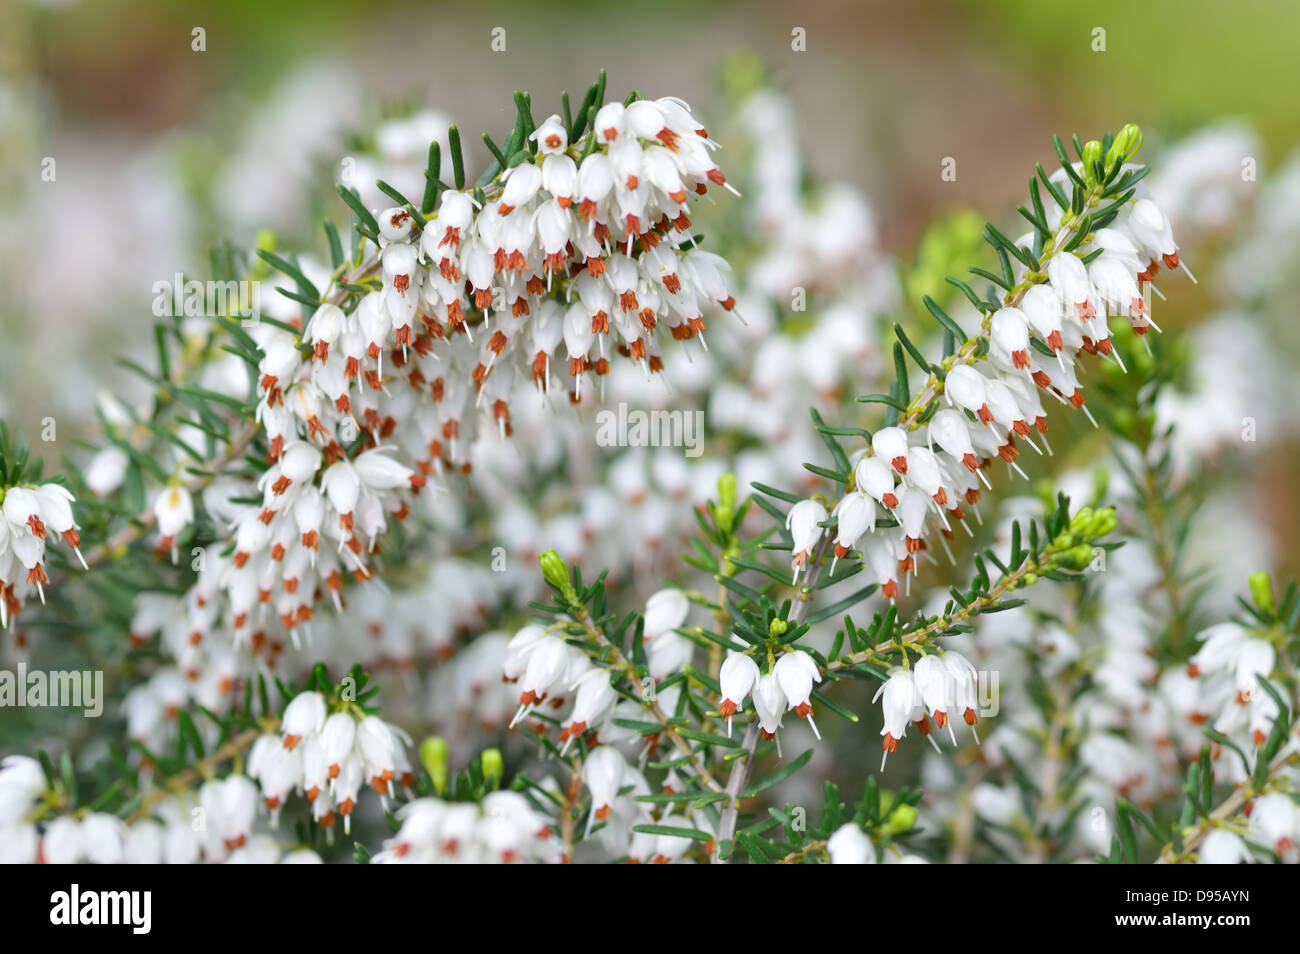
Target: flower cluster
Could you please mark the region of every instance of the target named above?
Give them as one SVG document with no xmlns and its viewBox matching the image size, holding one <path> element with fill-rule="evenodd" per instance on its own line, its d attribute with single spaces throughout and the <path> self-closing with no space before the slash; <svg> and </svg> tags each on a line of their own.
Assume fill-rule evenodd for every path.
<svg viewBox="0 0 1300 954">
<path fill-rule="evenodd" d="M 507 864 L 518 863 L 557 863 L 562 860 L 563 848 L 552 827 L 552 821 L 519 792 L 497 791 L 486 794 L 481 802 L 450 802 L 437 798 L 419 798 L 402 807 L 397 814 L 402 826 L 385 842 L 383 850 L 372 856 L 371 863 L 410 864 L 453 863 Z"/>
<path fill-rule="evenodd" d="M 80 549 L 80 537 L 71 506 L 75 497 L 61 484 L 46 483 L 31 487 L 21 486 L 0 487 L 0 629 L 7 629 L 11 618 L 17 615 L 29 593 L 36 590 L 43 604 L 45 599 L 44 586 L 49 580 L 46 564 L 46 546 L 58 536 L 70 547 L 84 567 L 85 561 Z"/>
<path fill-rule="evenodd" d="M 882 770 L 889 753 L 896 751 L 898 741 L 905 737 L 908 724 L 913 724 L 923 736 L 929 738 L 932 731 L 931 718 L 938 729 L 947 727 L 954 746 L 956 741 L 953 725 L 956 717 L 961 717 L 974 733 L 978 720 L 977 673 L 973 664 L 958 652 L 942 651 L 920 657 L 912 669 L 897 668 L 877 691 L 874 701 L 882 699 L 884 722 L 881 731 L 883 738 Z"/>
<path fill-rule="evenodd" d="M 308 849 L 287 850 L 271 836 L 253 833 L 257 799 L 257 785 L 239 773 L 204 783 L 196 796 L 178 795 L 165 798 L 153 806 L 149 816 L 127 822 L 105 811 L 79 815 L 59 814 L 37 825 L 38 805 L 51 794 L 44 771 L 36 760 L 23 756 L 8 756 L 0 765 L 0 859 L 6 863 L 193 864 L 202 861 L 232 863 L 320 863 L 319 855 Z"/>
<path fill-rule="evenodd" d="M 257 430 L 246 437 L 266 440 L 265 468 L 252 477 L 218 476 L 201 489 L 175 478 L 154 497 L 156 550 L 177 560 L 177 546 L 204 513 L 216 523 L 222 545 L 204 548 L 196 582 L 180 605 L 164 597 L 165 614 L 142 602 L 133 636 L 161 631 L 189 684 L 210 703 L 209 686 L 233 687 L 232 672 L 247 674 L 250 659 L 273 671 L 287 642 L 298 648 L 317 639 L 313 624 L 322 598 L 342 612 L 345 586 L 352 581 L 377 585 L 374 561 L 389 525 L 406 520 L 427 482 L 454 471 L 471 472 L 479 434 L 506 436 L 524 398 L 535 385 L 538 405 L 549 401 L 552 359 L 563 342 L 575 401 L 588 372 L 603 381 L 619 353 L 649 376 L 663 370 L 659 341 L 665 332 L 678 341 L 702 335 L 705 309 L 734 309 L 724 260 L 698 248 L 689 235 L 689 202 L 726 181 L 710 157 L 715 145 L 684 103 L 670 98 L 607 104 L 592 111 L 593 128 L 570 143 L 570 128 L 556 115 L 532 129 L 511 163 L 482 189 L 444 189 L 427 219 L 414 207 L 395 207 L 377 214 L 374 234 L 357 249 L 357 265 L 343 264 L 332 273 L 306 261 L 293 267 L 303 286 L 327 288 L 313 312 L 294 299 L 266 303 L 269 320 L 247 329 L 257 357 Z M 96 482 L 107 488 L 120 477 L 107 457 Z M 513 541 L 522 535 L 507 511 L 500 529 Z M 446 508 L 431 500 L 423 510 L 436 521 Z M 213 382 L 218 393 L 238 381 Z"/>
<path fill-rule="evenodd" d="M 814 733 L 820 738 L 813 717 L 813 709 L 810 698 L 813 685 L 822 679 L 819 666 L 809 653 L 797 650 L 781 654 L 767 674 L 761 674 L 757 663 L 748 655 L 733 650 L 728 652 L 720 667 L 719 676 L 722 699 L 718 710 L 727 720 L 729 734 L 732 716 L 743 707 L 743 700 L 752 693 L 752 703 L 759 722 L 761 735 L 766 739 L 775 739 L 785 712 L 792 710 L 801 718 L 807 719 Z"/>
<path fill-rule="evenodd" d="M 1153 326 L 1141 286 L 1151 284 L 1160 266 L 1177 267 L 1180 261 L 1169 223 L 1154 200 L 1139 196 L 1140 182 L 1111 223 L 1065 249 L 1078 225 L 1061 207 L 1045 218 L 1053 236 L 1036 268 L 1020 263 L 1011 273 L 1010 289 L 998 308 L 986 304 L 980 327 L 980 349 L 967 348 L 945 361 L 941 376 L 932 378 L 898 423 L 875 431 L 868 447 L 854 453 L 851 486 L 829 514 L 820 500 L 807 499 L 792 506 L 787 523 L 793 542 L 792 564 L 796 580 L 834 517 L 834 554 L 839 560 L 858 547 L 886 597 L 897 598 L 901 579 L 910 584 L 931 530 L 937 530 L 945 548 L 957 522 L 970 534 L 965 507 L 975 508 L 988 479 L 985 472 L 997 457 L 1023 475 L 1016 462 L 1022 443 L 1039 453 L 1050 452 L 1044 397 L 1088 412 L 1076 364 L 1083 352 L 1120 361 L 1110 339 L 1109 318 L 1123 318 L 1138 336 Z M 1032 233 L 1018 241 L 1021 248 L 1033 244 Z M 877 528 L 882 512 L 891 519 Z"/>
<path fill-rule="evenodd" d="M 589 655 L 538 625 L 530 624 L 520 629 L 505 646 L 501 661 L 502 681 L 519 684 L 518 709 L 511 721 L 512 726 L 544 703 L 553 712 L 561 712 L 573 699 L 567 715 L 560 720 L 559 740 L 566 748 L 584 735 L 589 746 L 604 741 L 636 739 L 636 735 L 614 727 L 610 720 L 638 713 L 639 705 L 631 700 L 620 701 L 610 682 L 608 670 L 593 664 Z M 687 598 L 680 590 L 665 589 L 650 596 L 644 614 L 643 638 L 650 676 L 656 683 L 681 670 L 691 659 L 695 644 L 675 631 L 685 622 L 689 609 Z M 676 698 L 670 687 L 661 694 L 658 704 L 671 708 Z M 546 726 L 541 723 L 536 730 L 546 732 Z"/>
<path fill-rule="evenodd" d="M 313 818 L 328 830 L 342 816 L 345 832 L 351 832 L 351 819 L 362 787 L 368 783 L 384 802 L 400 788 L 411 788 L 416 779 L 405 749 L 412 742 L 405 732 L 375 715 L 362 713 L 351 703 L 331 714 L 328 700 L 320 692 L 306 691 L 295 696 L 285 709 L 280 734 L 265 734 L 253 744 L 248 763 L 249 775 L 257 780 L 266 809 L 270 812 L 273 826 L 287 797 L 296 790 L 302 792 L 311 804 Z"/>
</svg>

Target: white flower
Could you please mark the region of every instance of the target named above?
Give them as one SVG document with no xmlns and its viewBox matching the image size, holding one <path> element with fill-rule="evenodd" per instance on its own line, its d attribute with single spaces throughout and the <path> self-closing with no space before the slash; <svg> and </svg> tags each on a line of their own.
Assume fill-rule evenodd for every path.
<svg viewBox="0 0 1300 954">
<path fill-rule="evenodd" d="M 406 238 L 410 233 L 414 225 L 413 218 L 409 211 L 400 206 L 386 209 L 380 212 L 376 217 L 379 227 L 379 236 L 383 243 L 398 242 Z"/>
<path fill-rule="evenodd" d="M 828 519 L 824 505 L 814 500 L 802 500 L 794 505 L 787 517 L 786 526 L 793 538 L 792 566 L 795 570 L 794 579 L 797 580 L 799 575 L 824 532 L 820 524 Z"/>
<path fill-rule="evenodd" d="M 929 654 L 916 661 L 913 670 L 914 682 L 926 708 L 934 719 L 936 726 L 942 728 L 948 724 L 948 712 L 955 704 L 953 679 L 939 654 Z"/>
<path fill-rule="evenodd" d="M 1256 840 L 1268 846 L 1285 860 L 1294 860 L 1297 841 L 1300 841 L 1300 809 L 1291 796 L 1280 792 L 1272 792 L 1258 797 L 1252 802 L 1249 818 L 1251 831 Z"/>
<path fill-rule="evenodd" d="M 1200 864 L 1231 864 L 1252 863 L 1254 859 L 1246 845 L 1239 836 L 1223 828 L 1215 828 L 1203 839 L 1197 855 Z"/>
<path fill-rule="evenodd" d="M 678 633 L 670 631 L 657 636 L 647 647 L 647 667 L 651 675 L 656 681 L 664 679 L 673 674 L 682 670 L 693 658 L 695 645 L 690 639 Z"/>
<path fill-rule="evenodd" d="M 832 565 L 832 573 L 838 560 L 846 556 L 856 545 L 859 538 L 865 533 L 874 529 L 876 516 L 876 502 L 865 493 L 855 491 L 846 494 L 836 506 L 834 514 L 837 518 L 837 532 Z"/>
<path fill-rule="evenodd" d="M 883 458 L 878 454 L 874 456 L 865 456 L 859 460 L 855 467 L 855 483 L 858 488 L 890 510 L 897 506 L 897 498 L 893 492 L 896 486 L 895 480 Z M 907 446 L 903 445 L 902 468 L 906 470 L 906 458 Z M 954 414 L 959 412 L 948 412 Z"/>
<path fill-rule="evenodd" d="M 989 424 L 994 418 L 986 403 L 986 379 L 980 372 L 966 364 L 958 364 L 951 369 L 944 380 L 944 393 L 950 406 L 955 405 L 973 413 L 985 424 Z"/>
<path fill-rule="evenodd" d="M 341 770 L 342 763 L 352 754 L 357 735 L 357 724 L 353 716 L 347 712 L 336 712 L 327 718 L 320 730 L 319 736 L 321 751 L 324 757 L 329 778 L 337 778 Z"/>
<path fill-rule="evenodd" d="M 821 681 L 820 671 L 814 659 L 807 653 L 797 650 L 782 655 L 776 662 L 773 670 L 779 685 L 787 700 L 787 707 L 793 710 L 801 717 L 807 719 L 816 737 L 821 738 L 812 716 L 813 711 L 810 696 L 813 684 Z"/>
<path fill-rule="evenodd" d="M 929 434 L 932 440 L 939 445 L 941 449 L 963 465 L 969 472 L 982 475 L 979 470 L 979 462 L 975 453 L 966 419 L 960 412 L 952 409 L 943 409 L 936 412 L 931 419 L 929 426 Z"/>
<path fill-rule="evenodd" d="M 548 636 L 537 642 L 530 652 L 520 682 L 521 693 L 519 697 L 520 707 L 514 721 L 518 721 L 530 707 L 544 700 L 552 689 L 561 684 L 569 663 L 569 647 L 560 639 Z"/>
<path fill-rule="evenodd" d="M 882 772 L 888 754 L 896 750 L 898 741 L 905 737 L 908 723 L 925 718 L 924 703 L 915 681 L 912 670 L 898 669 L 880 687 L 873 698 L 873 702 L 882 698 L 884 724 L 881 729 L 883 754 L 881 766 Z"/>
<path fill-rule="evenodd" d="M 568 144 L 568 136 L 560 115 L 551 115 L 544 121 L 530 134 L 529 139 L 537 142 L 539 152 L 545 155 L 557 155 L 563 153 Z"/>
<path fill-rule="evenodd" d="M 990 319 L 991 337 L 993 342 L 1010 354 L 1015 368 L 1029 368 L 1028 349 L 1029 345 L 1028 322 L 1025 313 L 1015 307 L 1004 307 L 995 312 Z"/>
<path fill-rule="evenodd" d="M 1169 221 L 1157 204 L 1150 199 L 1142 198 L 1134 202 L 1126 221 L 1127 227 L 1139 244 L 1153 257 L 1160 257 L 1169 268 L 1176 268 L 1180 264 Z"/>
<path fill-rule="evenodd" d="M 648 599 L 644 616 L 644 628 L 643 637 L 646 642 L 659 635 L 676 629 L 684 623 L 689 610 L 689 602 L 685 594 L 680 589 L 666 588 L 656 592 Z"/>
<path fill-rule="evenodd" d="M 1248 636 L 1245 630 L 1237 624 L 1228 622 L 1212 626 L 1198 636 L 1202 643 L 1201 647 L 1191 659 L 1186 673 L 1192 677 L 1212 673 L 1233 667 Z"/>
<path fill-rule="evenodd" d="M 1088 278 L 1087 270 L 1079 258 L 1071 252 L 1058 252 L 1050 257 L 1047 262 L 1047 270 L 1050 283 L 1059 299 L 1069 310 L 1072 306 L 1079 320 L 1086 320 L 1095 316 L 1095 309 L 1090 300 L 1093 291 Z"/>
<path fill-rule="evenodd" d="M 173 562 L 176 558 L 176 537 L 194 521 L 194 509 L 191 495 L 185 487 L 178 485 L 173 485 L 162 489 L 154 503 L 154 514 L 160 536 L 160 548 L 171 551 Z"/>
<path fill-rule="evenodd" d="M 514 682 L 522 675 L 526 667 L 528 658 L 534 648 L 547 635 L 545 629 L 539 625 L 531 624 L 521 628 L 507 644 L 505 657 L 502 663 L 503 678 L 509 682 Z"/>
<path fill-rule="evenodd" d="M 204 783 L 198 794 L 208 835 L 215 840 L 211 848 L 219 854 L 232 851 L 244 844 L 249 836 L 255 816 L 258 788 L 248 777 L 238 774 L 233 774 L 221 780 L 210 780 Z"/>
<path fill-rule="evenodd" d="M 302 748 L 286 749 L 277 735 L 267 734 L 259 737 L 251 748 L 248 763 L 248 774 L 257 781 L 261 789 L 264 803 L 271 814 L 273 828 L 278 822 L 278 813 L 288 795 L 302 782 Z"/>
<path fill-rule="evenodd" d="M 320 693 L 313 691 L 301 692 L 292 699 L 286 707 L 282 720 L 281 728 L 284 734 L 283 744 L 286 749 L 293 749 L 304 736 L 313 736 L 319 733 L 325 721 L 327 712 L 325 699 Z"/>
<path fill-rule="evenodd" d="M 903 429 L 896 426 L 889 426 L 876 431 L 872 437 L 872 449 L 875 457 L 887 462 L 900 474 L 907 474 L 907 456 L 909 445 L 907 434 Z"/>
<path fill-rule="evenodd" d="M 977 688 L 978 676 L 977 671 L 971 662 L 956 652 L 946 651 L 940 654 L 950 681 L 954 713 L 960 713 L 978 741 L 978 736 L 975 732 L 975 726 L 978 721 L 978 711 L 979 705 Z"/>
<path fill-rule="evenodd" d="M 17 824 L 30 812 L 35 802 L 47 789 L 47 780 L 39 762 L 35 759 L 20 755 L 8 755 L 0 763 L 0 830 Z"/>
<path fill-rule="evenodd" d="M 591 794 L 592 806 L 591 820 L 604 820 L 609 817 L 611 808 L 623 784 L 624 774 L 628 766 L 622 754 L 612 745 L 600 745 L 589 751 L 582 770 L 583 780 Z"/>
<path fill-rule="evenodd" d="M 752 694 L 755 711 L 758 718 L 762 737 L 769 740 L 774 739 L 782 721 L 783 714 L 786 710 L 786 698 L 774 673 L 768 673 L 758 677 L 753 687 Z"/>
<path fill-rule="evenodd" d="M 829 838 L 826 846 L 832 864 L 876 864 L 875 847 L 868 835 L 856 823 L 850 822 L 838 828 Z"/>
<path fill-rule="evenodd" d="M 729 650 L 719 669 L 719 680 L 722 698 L 719 708 L 720 713 L 727 721 L 728 733 L 730 736 L 732 716 L 742 707 L 744 701 L 760 676 L 758 666 L 752 658 L 740 652 Z"/>
<path fill-rule="evenodd" d="M 120 487 L 125 477 L 129 462 L 126 452 L 116 445 L 110 445 L 97 452 L 84 469 L 83 478 L 90 489 L 96 496 L 104 497 L 112 493 Z"/>
<path fill-rule="evenodd" d="M 567 752 L 570 742 L 604 719 L 617 700 L 617 694 L 611 685 L 609 673 L 600 667 L 589 669 L 571 688 L 576 690 L 573 708 L 568 721 L 558 736 L 565 744 L 562 751 Z"/>
</svg>

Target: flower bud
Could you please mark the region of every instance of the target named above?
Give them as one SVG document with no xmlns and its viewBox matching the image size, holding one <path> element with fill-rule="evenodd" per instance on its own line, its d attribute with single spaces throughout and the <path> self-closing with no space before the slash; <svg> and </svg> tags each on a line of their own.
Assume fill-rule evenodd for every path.
<svg viewBox="0 0 1300 954">
<path fill-rule="evenodd" d="M 542 553 L 538 559 L 547 583 L 559 591 L 568 600 L 572 601 L 576 600 L 576 592 L 571 582 L 567 565 L 553 548 Z"/>
<path fill-rule="evenodd" d="M 887 836 L 896 836 L 912 829 L 917 819 L 917 811 L 914 806 L 907 804 L 899 804 L 891 813 L 889 817 L 879 829 L 881 834 Z"/>
<path fill-rule="evenodd" d="M 725 533 L 730 533 L 733 527 L 735 512 L 737 483 L 735 474 L 731 472 L 725 472 L 719 477 L 717 485 L 718 493 L 718 501 L 714 508 L 714 516 L 719 527 Z"/>
<path fill-rule="evenodd" d="M 1258 571 L 1251 574 L 1248 581 L 1251 593 L 1256 605 L 1268 612 L 1272 612 L 1275 607 L 1270 576 L 1267 572 Z"/>
<path fill-rule="evenodd" d="M 435 792 L 440 795 L 445 791 L 448 780 L 448 747 L 445 739 L 438 736 L 431 736 L 423 740 L 419 748 L 419 756 L 421 763 L 430 776 Z"/>
<path fill-rule="evenodd" d="M 1085 181 L 1091 184 L 1096 183 L 1096 167 L 1102 157 L 1102 144 L 1096 140 L 1091 140 L 1084 144 L 1082 152 L 1082 170 Z"/>
<path fill-rule="evenodd" d="M 496 789 L 503 776 L 503 758 L 499 749 L 495 748 L 485 749 L 480 758 L 480 763 L 484 780 L 489 788 Z"/>
<path fill-rule="evenodd" d="M 1126 161 L 1141 148 L 1143 141 L 1143 135 L 1137 124 L 1129 123 L 1124 126 L 1115 137 L 1106 156 L 1106 164 L 1108 168 L 1122 162 Z"/>
</svg>

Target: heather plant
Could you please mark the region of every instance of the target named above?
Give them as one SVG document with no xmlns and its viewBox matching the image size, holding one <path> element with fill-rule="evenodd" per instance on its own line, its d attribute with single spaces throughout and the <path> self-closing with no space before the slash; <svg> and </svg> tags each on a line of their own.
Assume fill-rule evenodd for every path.
<svg viewBox="0 0 1300 954">
<path fill-rule="evenodd" d="M 1157 325 L 1159 285 L 1193 280 L 1131 124 L 1089 141 L 1055 139 L 1053 171 L 1034 163 L 1017 238 L 988 223 L 980 262 L 965 262 L 964 218 L 937 227 L 905 279 L 878 249 L 871 206 L 846 187 L 803 188 L 793 110 L 772 90 L 745 90 L 724 133 L 675 97 L 609 96 L 603 72 L 579 100 L 563 93 L 550 113 L 517 92 L 513 128 L 482 140 L 491 161 L 474 176 L 457 126 L 434 114 L 392 120 L 348 161 L 336 193 L 345 216 L 296 255 L 267 232 L 252 250 L 218 246 L 207 278 L 160 282 L 152 336 L 122 360 L 151 390 L 145 402 L 101 401 L 102 444 L 49 477 L 20 437 L 0 433 L 0 617 L 15 640 L 4 704 L 26 707 L 0 771 L 0 852 L 11 861 L 542 862 L 1295 861 L 1299 835 L 1295 664 L 1300 595 L 1261 572 L 1220 584 L 1242 591 L 1234 610 L 1211 604 L 1187 563 L 1199 473 L 1179 441 L 1200 423 L 1177 402 L 1189 365 L 1185 335 Z M 52 733 L 74 689 L 86 725 Z M 1025 449 L 1043 476 L 1028 480 Z"/>
</svg>

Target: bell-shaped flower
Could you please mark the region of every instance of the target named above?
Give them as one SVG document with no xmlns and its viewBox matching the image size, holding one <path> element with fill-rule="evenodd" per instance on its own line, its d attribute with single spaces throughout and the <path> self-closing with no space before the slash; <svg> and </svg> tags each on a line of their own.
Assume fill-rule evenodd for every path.
<svg viewBox="0 0 1300 954">
<path fill-rule="evenodd" d="M 730 737 L 732 716 L 743 706 L 743 702 L 761 675 L 757 665 L 751 657 L 740 652 L 729 650 L 719 669 L 719 681 L 722 698 L 719 708 L 720 713 L 727 721 L 728 733 Z"/>
<path fill-rule="evenodd" d="M 773 670 L 779 685 L 787 700 L 787 707 L 794 710 L 801 718 L 807 719 L 816 737 L 821 738 L 812 716 L 813 709 L 810 699 L 813 683 L 821 681 L 821 674 L 816 662 L 808 653 L 797 650 L 783 654 L 777 661 Z"/>
</svg>

